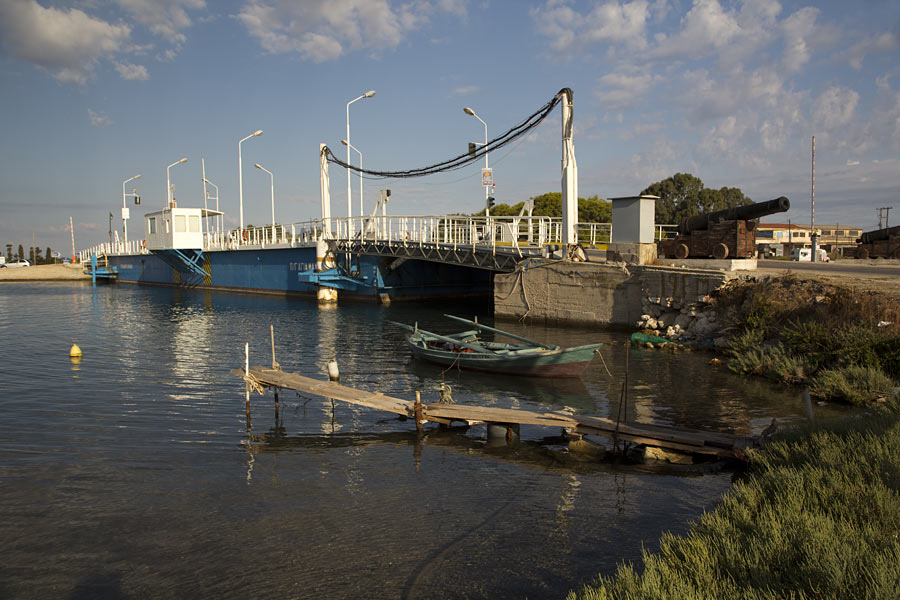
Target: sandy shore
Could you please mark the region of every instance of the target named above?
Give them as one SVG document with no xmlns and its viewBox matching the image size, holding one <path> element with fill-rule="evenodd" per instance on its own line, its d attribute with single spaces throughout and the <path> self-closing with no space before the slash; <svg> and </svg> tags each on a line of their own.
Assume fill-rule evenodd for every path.
<svg viewBox="0 0 900 600">
<path fill-rule="evenodd" d="M 81 265 L 48 264 L 25 267 L 8 268 L 0 268 L 0 282 L 41 281 L 84 280 L 90 280 L 91 276 L 83 274 Z"/>
</svg>

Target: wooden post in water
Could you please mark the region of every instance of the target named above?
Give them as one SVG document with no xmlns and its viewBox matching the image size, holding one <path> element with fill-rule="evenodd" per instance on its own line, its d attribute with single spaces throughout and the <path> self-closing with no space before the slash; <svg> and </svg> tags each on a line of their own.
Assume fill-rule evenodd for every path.
<svg viewBox="0 0 900 600">
<path fill-rule="evenodd" d="M 813 411 L 811 399 L 810 392 L 808 388 L 804 388 L 802 392 L 803 399 L 807 418 L 810 423 L 813 423 L 814 421 Z"/>
<path fill-rule="evenodd" d="M 270 338 L 271 342 L 272 362 L 272 370 L 278 369 L 278 365 L 275 359 L 274 333 L 274 328 L 272 324 L 270 324 Z"/>
<path fill-rule="evenodd" d="M 245 402 L 246 420 L 248 431 L 251 426 L 250 397 L 250 386 L 249 382 L 245 382 Z M 245 378 L 249 378 L 249 343 L 245 343 Z"/>
<path fill-rule="evenodd" d="M 416 398 L 414 406 L 414 416 L 416 423 L 417 432 L 421 434 L 424 430 L 422 421 L 424 420 L 424 415 L 420 397 L 420 391 L 416 391 Z"/>
<path fill-rule="evenodd" d="M 272 370 L 278 370 L 279 366 L 275 359 L 274 330 L 273 324 L 270 324 L 270 338 L 271 342 L 272 362 Z M 279 405 L 279 400 L 278 387 L 274 387 L 273 390 L 275 404 L 276 424 L 278 419 Z"/>
</svg>

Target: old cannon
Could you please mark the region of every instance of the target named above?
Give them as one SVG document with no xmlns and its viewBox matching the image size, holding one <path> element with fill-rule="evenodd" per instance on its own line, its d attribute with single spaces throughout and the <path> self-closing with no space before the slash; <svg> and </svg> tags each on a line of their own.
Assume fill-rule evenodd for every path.
<svg viewBox="0 0 900 600">
<path fill-rule="evenodd" d="M 874 258 L 895 258 L 900 259 L 900 226 L 895 226 L 862 233 L 860 237 L 857 241 L 857 247 L 855 253 L 855 257 L 859 259 Z"/>
<path fill-rule="evenodd" d="M 666 258 L 711 257 L 718 259 L 752 257 L 755 253 L 755 235 L 756 219 L 768 215 L 787 211 L 790 207 L 790 200 L 784 196 L 773 200 L 725 209 L 684 218 L 679 225 L 675 238 L 659 242 L 659 253 Z"/>
</svg>

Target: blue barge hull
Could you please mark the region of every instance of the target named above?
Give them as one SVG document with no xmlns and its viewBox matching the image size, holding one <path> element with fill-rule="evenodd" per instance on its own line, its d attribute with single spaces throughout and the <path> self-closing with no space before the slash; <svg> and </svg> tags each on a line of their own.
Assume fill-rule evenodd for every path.
<svg viewBox="0 0 900 600">
<path fill-rule="evenodd" d="M 196 269 L 186 268 L 165 251 L 146 254 L 108 256 L 109 266 L 117 268 L 119 282 L 243 292 L 278 294 L 315 297 L 320 283 L 325 286 L 338 288 L 340 297 L 367 300 L 411 301 L 432 298 L 484 296 L 492 292 L 492 275 L 490 271 L 427 261 L 363 255 L 351 258 L 349 269 L 343 263 L 330 272 L 330 280 L 315 273 L 316 251 L 314 245 L 289 248 L 245 248 L 233 250 L 210 250 L 197 255 Z"/>
</svg>

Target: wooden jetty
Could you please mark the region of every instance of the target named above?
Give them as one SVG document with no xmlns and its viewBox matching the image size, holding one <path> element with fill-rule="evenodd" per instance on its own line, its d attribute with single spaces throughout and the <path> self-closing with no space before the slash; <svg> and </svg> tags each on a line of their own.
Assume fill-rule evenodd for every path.
<svg viewBox="0 0 900 600">
<path fill-rule="evenodd" d="M 277 403 L 278 389 L 288 389 L 367 407 L 413 418 L 419 431 L 428 421 L 448 425 L 458 421 L 472 425 L 505 426 L 509 435 L 521 425 L 527 425 L 563 428 L 571 436 L 597 435 L 624 441 L 686 453 L 745 460 L 747 449 L 756 446 L 755 438 L 731 435 L 723 433 L 673 428 L 629 422 L 618 423 L 611 419 L 595 416 L 573 415 L 560 412 L 547 412 L 442 403 L 423 404 L 417 391 L 416 402 L 344 386 L 332 381 L 325 381 L 282 371 L 275 363 L 275 369 L 258 366 L 231 370 L 232 374 L 245 378 L 249 389 L 256 386 L 261 393 L 263 388 L 274 388 Z M 249 394 L 248 390 L 247 409 L 249 419 Z"/>
</svg>

